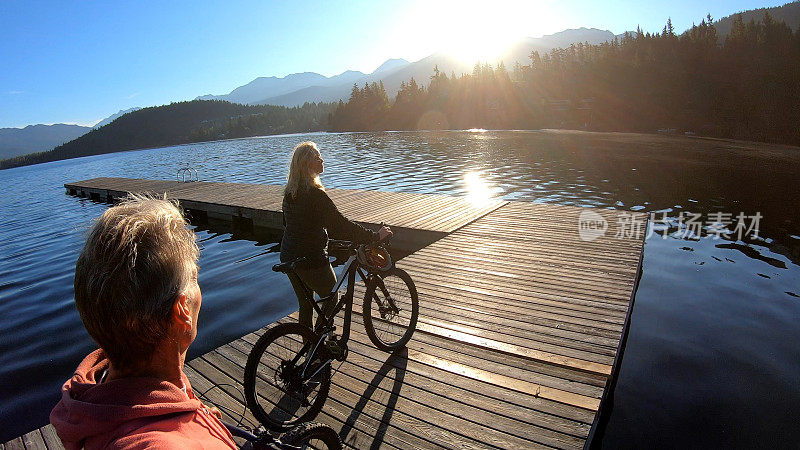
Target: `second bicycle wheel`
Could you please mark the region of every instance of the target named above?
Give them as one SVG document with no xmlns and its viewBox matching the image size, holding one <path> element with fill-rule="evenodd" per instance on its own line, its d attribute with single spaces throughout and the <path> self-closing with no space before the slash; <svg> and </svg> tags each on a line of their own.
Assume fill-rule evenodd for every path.
<svg viewBox="0 0 800 450">
<path fill-rule="evenodd" d="M 331 375 L 330 364 L 321 365 L 315 357 L 306 368 L 307 357 L 311 350 L 311 345 L 304 345 L 304 342 L 315 342 L 317 337 L 310 329 L 298 323 L 288 323 L 275 326 L 267 331 L 259 338 L 249 355 L 245 369 L 244 385 L 247 404 L 253 414 L 262 424 L 275 431 L 285 431 L 300 423 L 312 420 L 320 411 L 326 399 L 330 387 Z"/>
<path fill-rule="evenodd" d="M 417 323 L 419 311 L 419 302 L 416 288 L 410 276 L 401 269 L 395 268 L 384 274 L 374 274 L 367 279 L 365 296 L 362 307 L 365 330 L 370 339 L 377 348 L 389 352 L 402 347 L 411 339 Z"/>
<path fill-rule="evenodd" d="M 338 450 L 342 449 L 342 443 L 340 437 L 333 428 L 321 423 L 309 422 L 300 425 L 294 428 L 282 436 L 280 440 L 283 444 L 295 446 L 304 449 Z"/>
</svg>

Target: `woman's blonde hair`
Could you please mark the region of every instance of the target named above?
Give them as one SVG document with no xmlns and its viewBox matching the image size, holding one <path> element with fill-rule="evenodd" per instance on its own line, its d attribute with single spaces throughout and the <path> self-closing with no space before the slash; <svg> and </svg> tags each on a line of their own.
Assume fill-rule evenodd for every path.
<svg viewBox="0 0 800 450">
<path fill-rule="evenodd" d="M 320 189 L 324 189 L 322 184 L 318 175 L 310 171 L 309 164 L 312 159 L 319 151 L 317 146 L 314 142 L 306 141 L 296 146 L 292 154 L 284 195 L 295 198 L 298 192 L 313 186 Z"/>
</svg>

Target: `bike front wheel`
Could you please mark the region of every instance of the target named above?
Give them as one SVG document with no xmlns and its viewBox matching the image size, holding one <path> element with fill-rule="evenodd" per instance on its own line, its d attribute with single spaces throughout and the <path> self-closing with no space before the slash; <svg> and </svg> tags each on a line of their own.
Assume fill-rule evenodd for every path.
<svg viewBox="0 0 800 450">
<path fill-rule="evenodd" d="M 323 424 L 314 422 L 310 422 L 299 425 L 281 437 L 281 443 L 305 449 L 308 448 L 337 450 L 342 449 L 342 444 L 339 436 L 333 428 Z"/>
<path fill-rule="evenodd" d="M 247 404 L 253 415 L 263 424 L 274 431 L 285 431 L 299 424 L 313 419 L 320 411 L 327 397 L 330 386 L 331 376 L 330 361 L 322 361 L 316 356 L 309 357 L 318 338 L 312 330 L 298 323 L 288 323 L 278 325 L 268 330 L 259 338 L 249 355 L 245 369 L 244 385 Z"/>
<path fill-rule="evenodd" d="M 419 313 L 419 303 L 417 291 L 412 279 L 403 269 L 394 268 L 386 273 L 374 274 L 367 278 L 366 287 L 366 292 L 362 307 L 365 330 L 368 336 L 375 346 L 384 351 L 391 352 L 406 345 L 411 338 L 415 330 Z"/>
</svg>

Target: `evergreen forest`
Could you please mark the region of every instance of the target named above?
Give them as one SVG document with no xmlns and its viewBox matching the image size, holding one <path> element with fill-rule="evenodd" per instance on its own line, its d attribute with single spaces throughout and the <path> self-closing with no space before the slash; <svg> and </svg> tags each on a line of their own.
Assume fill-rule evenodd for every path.
<svg viewBox="0 0 800 450">
<path fill-rule="evenodd" d="M 414 78 L 404 82 L 392 103 L 380 83 L 353 87 L 349 100 L 338 104 L 330 119 L 330 128 L 335 131 L 440 129 L 520 129 L 565 128 L 606 131 L 681 133 L 800 145 L 800 32 L 764 13 L 762 20 L 745 23 L 741 15 L 734 16 L 729 35 L 720 40 L 710 16 L 678 36 L 669 20 L 660 33 L 627 32 L 620 39 L 597 45 L 579 44 L 541 54 L 532 51 L 529 63 L 508 68 L 503 65 L 476 64 L 472 73 L 447 75 L 435 69 L 426 87 Z"/>
</svg>

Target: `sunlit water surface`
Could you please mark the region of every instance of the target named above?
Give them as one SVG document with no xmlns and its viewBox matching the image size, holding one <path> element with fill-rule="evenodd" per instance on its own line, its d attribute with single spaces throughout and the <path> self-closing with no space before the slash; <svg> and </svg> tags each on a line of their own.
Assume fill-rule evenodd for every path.
<svg viewBox="0 0 800 450">
<path fill-rule="evenodd" d="M 478 202 L 491 198 L 666 213 L 673 227 L 647 238 L 642 274 L 613 405 L 602 441 L 608 447 L 790 446 L 800 440 L 800 325 L 800 230 L 797 207 L 800 201 L 796 183 L 800 165 L 789 149 L 763 153 L 739 151 L 704 141 L 672 138 L 492 131 L 484 132 L 314 134 L 256 138 L 117 153 L 0 171 L 0 329 L 0 442 L 44 424 L 51 407 L 57 402 L 59 386 L 93 345 L 82 326 L 72 301 L 74 264 L 91 221 L 108 206 L 64 194 L 63 183 L 101 176 L 173 179 L 178 168 L 187 165 L 198 169 L 202 180 L 275 184 L 283 182 L 291 147 L 310 138 L 321 144 L 326 169 L 322 180 L 329 187 L 466 195 Z M 269 270 L 278 255 L 267 251 L 271 244 L 206 228 L 196 230 L 202 246 L 200 283 L 204 298 L 199 335 L 189 354 L 191 358 L 258 328 L 297 308 L 287 279 Z M 677 222 L 681 210 L 702 213 L 762 214 L 758 239 L 687 237 Z"/>
</svg>

